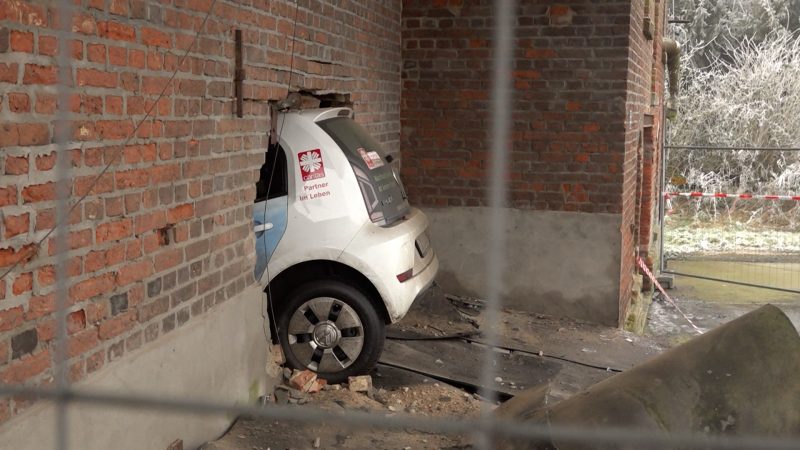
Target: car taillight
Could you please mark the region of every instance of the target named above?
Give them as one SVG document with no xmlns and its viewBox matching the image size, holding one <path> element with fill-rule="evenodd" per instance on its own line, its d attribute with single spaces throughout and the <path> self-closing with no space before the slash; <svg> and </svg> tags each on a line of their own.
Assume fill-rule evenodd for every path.
<svg viewBox="0 0 800 450">
<path fill-rule="evenodd" d="M 412 278 L 413 274 L 413 268 L 402 273 L 397 275 L 397 277 L 398 281 L 402 283 Z"/>
<path fill-rule="evenodd" d="M 385 221 L 383 209 L 381 207 L 380 201 L 374 187 L 370 181 L 369 177 L 357 166 L 353 166 L 353 167 L 365 205 L 371 221 L 377 224 L 383 224 Z"/>
</svg>

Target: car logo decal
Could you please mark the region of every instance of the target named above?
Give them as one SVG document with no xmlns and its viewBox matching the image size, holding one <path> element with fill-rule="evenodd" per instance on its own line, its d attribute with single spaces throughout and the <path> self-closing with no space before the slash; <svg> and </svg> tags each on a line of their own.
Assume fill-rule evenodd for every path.
<svg viewBox="0 0 800 450">
<path fill-rule="evenodd" d="M 300 166 L 301 175 L 304 182 L 325 177 L 325 173 L 321 150 L 319 149 L 314 149 L 301 152 L 298 155 L 298 159 Z"/>
</svg>

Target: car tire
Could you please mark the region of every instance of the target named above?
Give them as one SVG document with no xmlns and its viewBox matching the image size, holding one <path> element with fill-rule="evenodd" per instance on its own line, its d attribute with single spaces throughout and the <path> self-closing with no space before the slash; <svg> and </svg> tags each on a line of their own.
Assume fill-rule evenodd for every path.
<svg viewBox="0 0 800 450">
<path fill-rule="evenodd" d="M 337 280 L 321 280 L 306 284 L 293 291 L 280 311 L 277 318 L 279 340 L 288 365 L 299 370 L 310 369 L 332 384 L 346 382 L 348 377 L 367 373 L 375 366 L 383 349 L 385 337 L 385 323 L 380 318 L 375 306 L 364 293 L 353 286 Z"/>
</svg>

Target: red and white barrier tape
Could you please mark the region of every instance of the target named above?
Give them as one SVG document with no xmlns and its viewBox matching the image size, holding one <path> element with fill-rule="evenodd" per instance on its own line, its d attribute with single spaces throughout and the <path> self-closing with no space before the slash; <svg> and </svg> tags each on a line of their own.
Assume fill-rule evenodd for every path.
<svg viewBox="0 0 800 450">
<path fill-rule="evenodd" d="M 641 257 L 637 257 L 637 264 L 662 294 L 669 303 L 673 305 L 676 309 L 691 326 L 698 334 L 703 334 L 703 330 L 696 326 L 692 320 L 684 313 L 673 299 L 669 296 L 653 274 L 649 269 Z"/>
<path fill-rule="evenodd" d="M 717 193 L 698 192 L 665 192 L 664 195 L 667 200 L 673 197 L 706 198 L 725 198 L 748 199 L 760 199 L 784 201 L 800 201 L 800 195 L 767 195 L 749 194 L 745 193 L 741 194 Z"/>
</svg>

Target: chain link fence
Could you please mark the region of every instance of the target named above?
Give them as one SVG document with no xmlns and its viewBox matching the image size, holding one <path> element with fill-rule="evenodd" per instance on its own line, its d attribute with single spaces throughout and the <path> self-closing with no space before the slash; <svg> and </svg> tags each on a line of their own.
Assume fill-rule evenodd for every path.
<svg viewBox="0 0 800 450">
<path fill-rule="evenodd" d="M 664 199 L 662 272 L 792 292 L 800 292 L 800 192 L 795 172 L 800 160 L 800 148 L 710 147 L 673 146 L 666 148 L 665 186 Z"/>
</svg>

